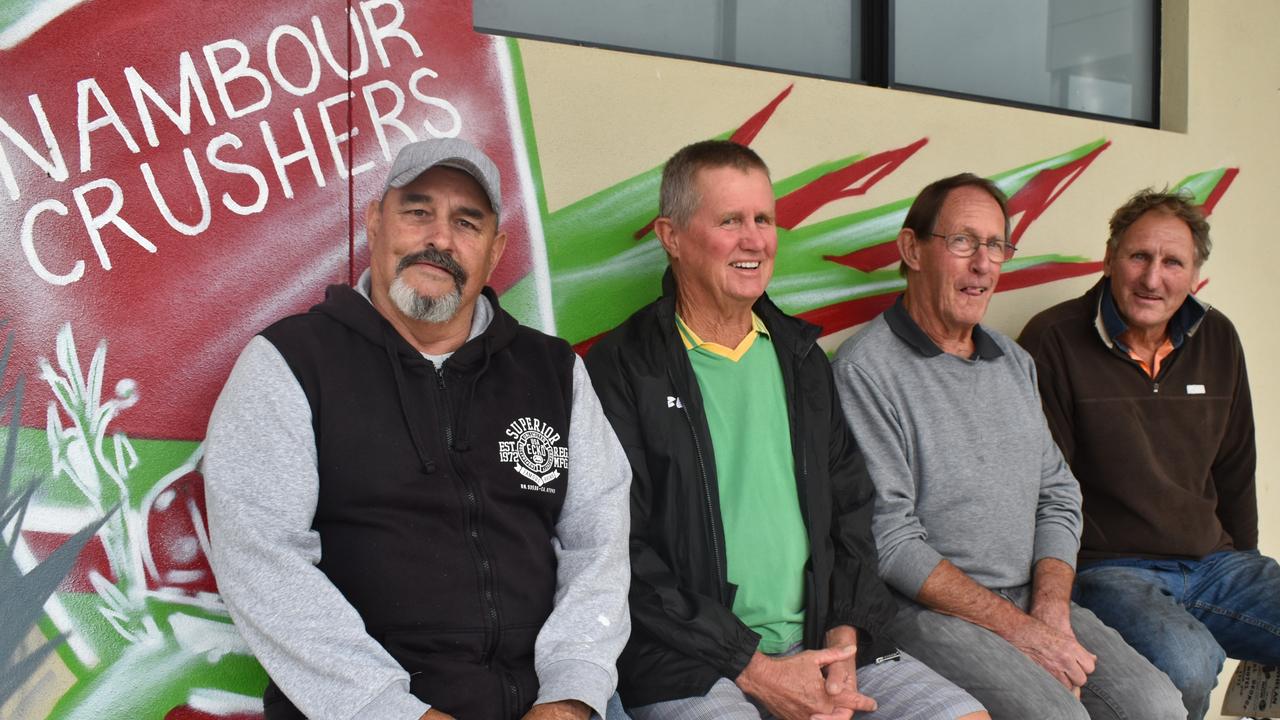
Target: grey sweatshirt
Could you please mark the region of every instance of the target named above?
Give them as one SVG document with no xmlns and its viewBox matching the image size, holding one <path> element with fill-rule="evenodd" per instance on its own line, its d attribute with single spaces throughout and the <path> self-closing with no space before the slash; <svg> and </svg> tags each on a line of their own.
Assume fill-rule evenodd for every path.
<svg viewBox="0 0 1280 720">
<path fill-rule="evenodd" d="M 1006 335 L 976 327 L 977 357 L 966 359 L 940 351 L 898 305 L 870 322 L 866 328 L 841 346 L 832 365 L 842 406 L 864 454 L 877 491 L 873 531 L 879 551 L 881 575 L 890 586 L 913 600 L 929 575 L 944 558 L 991 590 L 1029 584 L 1035 562 L 1053 556 L 1074 567 L 1081 527 L 1081 490 L 1049 433 L 1039 400 L 1033 360 Z M 896 315 L 893 328 L 885 316 Z"/>
<path fill-rule="evenodd" d="M 409 674 L 365 631 L 363 620 L 316 565 L 322 554 L 321 538 L 311 527 L 318 496 L 317 454 L 308 399 L 282 356 L 270 342 L 258 335 L 243 350 L 215 406 L 208 429 L 203 463 L 212 549 L 211 560 L 222 596 L 237 626 L 263 666 L 294 704 L 310 718 L 417 719 L 431 707 L 410 694 Z M 573 474 L 556 527 L 557 584 L 554 609 L 537 637 L 534 662 L 540 685 L 537 704 L 573 699 L 587 703 L 600 717 L 617 684 L 615 662 L 631 631 L 627 597 L 630 576 L 628 547 L 630 466 L 600 406 L 581 359 L 576 359 L 568 450 Z M 493 315 L 487 299 L 479 298 L 470 337 L 483 333 Z M 357 287 L 367 298 L 368 272 Z"/>
</svg>

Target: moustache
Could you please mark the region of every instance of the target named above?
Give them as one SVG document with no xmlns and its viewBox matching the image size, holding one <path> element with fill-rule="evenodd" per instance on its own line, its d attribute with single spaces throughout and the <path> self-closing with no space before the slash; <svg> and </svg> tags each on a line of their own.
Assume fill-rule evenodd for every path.
<svg viewBox="0 0 1280 720">
<path fill-rule="evenodd" d="M 410 266 L 419 262 L 425 262 L 440 267 L 452 275 L 456 284 L 460 287 L 466 284 L 469 275 L 452 256 L 434 247 L 428 247 L 422 251 L 405 256 L 398 262 L 396 271 L 398 275 Z"/>
</svg>

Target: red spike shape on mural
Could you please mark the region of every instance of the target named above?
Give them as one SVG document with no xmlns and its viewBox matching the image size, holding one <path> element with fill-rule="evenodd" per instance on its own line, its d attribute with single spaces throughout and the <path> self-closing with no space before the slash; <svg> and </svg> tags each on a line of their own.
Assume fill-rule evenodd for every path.
<svg viewBox="0 0 1280 720">
<path fill-rule="evenodd" d="M 1106 142 L 1083 156 L 1059 167 L 1041 170 L 1008 200 L 1008 211 L 1011 218 L 1019 217 L 1010 239 L 1015 244 L 1028 227 L 1082 174 L 1103 150 L 1110 146 L 1110 142 Z M 892 239 L 842 256 L 833 256 L 826 259 L 866 272 L 884 267 L 899 260 L 896 244 Z"/>
<path fill-rule="evenodd" d="M 791 93 L 794 85 L 789 85 L 760 110 L 755 113 L 732 133 L 729 140 L 742 145 L 749 145 L 759 133 L 781 104 Z M 653 228 L 656 217 L 633 233 L 633 237 L 638 240 L 646 237 Z"/>
<path fill-rule="evenodd" d="M 1060 167 L 1042 170 L 1008 200 L 1008 214 L 1011 219 L 1021 214 L 1009 240 L 1015 245 L 1029 226 L 1092 164 L 1099 154 L 1112 144 L 1108 141 L 1081 157 Z"/>
<path fill-rule="evenodd" d="M 1218 202 L 1232 184 L 1239 173 L 1239 168 L 1226 168 L 1221 178 L 1200 207 L 1204 215 L 1207 217 L 1212 213 Z M 1205 284 L 1201 283 L 1197 290 Z"/>
<path fill-rule="evenodd" d="M 863 195 L 881 180 L 893 172 L 928 142 L 928 138 L 922 138 L 906 146 L 880 153 L 857 161 L 845 167 L 822 176 L 778 199 L 776 209 L 778 226 L 790 229 L 795 227 L 814 212 L 834 200 Z"/>
<path fill-rule="evenodd" d="M 789 85 L 764 107 L 745 122 L 730 136 L 730 141 L 743 145 L 749 145 L 763 128 L 784 99 L 792 92 L 794 85 Z"/>
</svg>

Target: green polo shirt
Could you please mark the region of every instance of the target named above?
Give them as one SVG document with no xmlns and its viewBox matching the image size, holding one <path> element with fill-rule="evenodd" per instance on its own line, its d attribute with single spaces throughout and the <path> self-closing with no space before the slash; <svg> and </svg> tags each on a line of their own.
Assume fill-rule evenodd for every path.
<svg viewBox="0 0 1280 720">
<path fill-rule="evenodd" d="M 785 390 L 777 356 L 764 323 L 753 315 L 753 329 L 735 349 L 703 341 L 676 317 L 701 393 L 714 451 L 722 523 L 725 536 L 728 580 L 738 587 L 732 609 L 736 616 L 762 637 L 758 650 L 765 653 L 781 653 L 803 640 L 804 604 L 804 569 L 809 559 L 807 532 L 799 506 Z"/>
</svg>

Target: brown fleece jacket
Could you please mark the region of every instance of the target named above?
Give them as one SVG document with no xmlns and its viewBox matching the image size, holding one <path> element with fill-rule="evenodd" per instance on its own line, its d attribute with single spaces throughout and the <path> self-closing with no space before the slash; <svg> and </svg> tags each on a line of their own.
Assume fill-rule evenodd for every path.
<svg viewBox="0 0 1280 720">
<path fill-rule="evenodd" d="M 1234 327 L 1222 313 L 1196 302 L 1182 316 L 1196 318 L 1185 330 L 1184 340 L 1164 362 L 1154 380 L 1112 340 L 1100 318 L 1099 306 L 1106 277 L 1082 296 L 1047 309 L 1030 320 L 1018 340 L 1036 358 L 1039 386 L 1050 429 L 1080 483 L 1083 495 L 1084 528 L 1080 561 L 1120 557 L 1202 557 L 1218 550 L 1256 548 L 1258 523 L 1255 481 L 1256 451 L 1253 414 L 1242 346 Z"/>
</svg>

